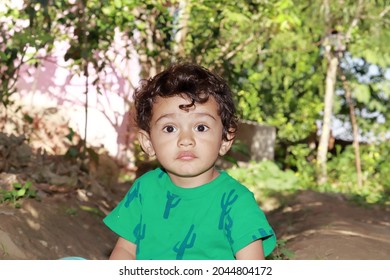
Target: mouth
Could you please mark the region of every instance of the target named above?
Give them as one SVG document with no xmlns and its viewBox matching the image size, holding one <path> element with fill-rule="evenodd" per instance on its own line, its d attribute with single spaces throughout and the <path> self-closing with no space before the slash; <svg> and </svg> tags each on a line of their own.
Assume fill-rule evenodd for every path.
<svg viewBox="0 0 390 280">
<path fill-rule="evenodd" d="M 194 153 L 186 151 L 185 151 L 178 153 L 177 159 L 180 160 L 187 161 L 195 159 L 196 157 Z"/>
</svg>

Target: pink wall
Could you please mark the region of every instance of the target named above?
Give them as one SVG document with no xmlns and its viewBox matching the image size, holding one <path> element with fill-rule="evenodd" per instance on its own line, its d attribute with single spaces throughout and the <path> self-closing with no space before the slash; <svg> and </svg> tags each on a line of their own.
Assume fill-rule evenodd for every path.
<svg viewBox="0 0 390 280">
<path fill-rule="evenodd" d="M 138 84 L 140 69 L 137 56 L 135 52 L 130 60 L 125 57 L 125 43 L 118 32 L 113 48 L 108 52 L 112 57 L 112 63 L 99 73 L 101 94 L 98 93 L 96 88 L 92 83 L 97 76 L 93 69 L 89 70 L 90 74 L 88 86 L 88 119 L 87 142 L 94 146 L 104 146 L 110 155 L 124 162 L 133 162 L 132 153 L 127 147 L 134 138 L 134 129 L 129 129 L 129 105 L 134 87 Z M 22 69 L 17 85 L 18 92 L 14 97 L 18 103 L 35 108 L 43 108 L 54 107 L 69 120 L 69 125 L 83 137 L 84 135 L 86 76 L 73 74 L 69 69 L 70 63 L 63 60 L 64 55 L 68 47 L 67 42 L 58 42 L 52 55 L 46 56 L 42 65 L 38 68 L 26 66 Z M 131 135 L 126 134 L 129 130 Z"/>
</svg>

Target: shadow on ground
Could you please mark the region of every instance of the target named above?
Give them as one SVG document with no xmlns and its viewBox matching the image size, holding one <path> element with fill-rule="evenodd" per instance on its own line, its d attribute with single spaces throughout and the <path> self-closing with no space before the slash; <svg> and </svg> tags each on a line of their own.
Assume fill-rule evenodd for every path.
<svg viewBox="0 0 390 280">
<path fill-rule="evenodd" d="M 352 259 L 369 260 L 390 259 L 390 210 L 378 207 L 362 207 L 354 204 L 338 194 L 326 194 L 309 191 L 303 191 L 290 198 L 287 205 L 268 214 L 269 219 L 277 234 L 278 238 L 285 242 L 283 249 L 292 253 L 292 259 L 311 260 L 341 260 Z"/>
<path fill-rule="evenodd" d="M 91 195 L 88 200 L 82 199 L 75 193 L 64 194 L 44 197 L 39 200 L 33 199 L 24 200 L 21 208 L 17 209 L 11 205 L 0 205 L 0 259 L 57 259 L 68 256 L 79 256 L 89 259 L 107 259 L 116 240 L 116 236 L 103 225 L 102 219 L 109 208 L 114 206 L 122 195 L 127 189 L 129 185 L 121 185 L 108 202 L 106 198 Z M 323 194 L 310 191 L 303 191 L 290 199 L 286 206 L 268 213 L 267 215 L 276 232 L 279 240 L 286 242 L 280 249 L 293 253 L 291 259 L 318 260 L 361 259 L 390 259 L 390 209 L 367 209 L 352 204 L 339 195 Z"/>
</svg>

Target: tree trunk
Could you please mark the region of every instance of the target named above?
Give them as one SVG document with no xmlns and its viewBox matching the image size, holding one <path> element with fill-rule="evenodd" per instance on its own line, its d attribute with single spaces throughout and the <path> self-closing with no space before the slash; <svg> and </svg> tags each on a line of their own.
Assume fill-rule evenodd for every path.
<svg viewBox="0 0 390 280">
<path fill-rule="evenodd" d="M 180 1 L 179 5 L 178 18 L 178 27 L 177 25 L 178 30 L 175 35 L 174 55 L 178 58 L 184 58 L 186 54 L 185 53 L 185 41 L 187 36 L 188 30 L 188 24 L 190 17 L 190 10 L 191 8 L 188 2 L 189 1 Z"/>
<path fill-rule="evenodd" d="M 349 110 L 351 122 L 353 133 L 353 144 L 355 155 L 355 163 L 357 175 L 357 184 L 359 188 L 361 188 L 363 183 L 361 167 L 360 153 L 359 142 L 359 136 L 354 107 L 351 96 L 351 92 L 345 75 L 341 71 L 341 78 L 345 92 L 346 101 L 349 107 Z"/>
<path fill-rule="evenodd" d="M 331 121 L 333 105 L 333 100 L 335 89 L 336 78 L 337 70 L 339 62 L 339 58 L 333 54 L 330 46 L 326 46 L 326 57 L 328 61 L 328 65 L 327 69 L 325 90 L 324 109 L 323 122 L 322 127 L 322 131 L 318 148 L 317 155 L 317 184 L 323 184 L 327 182 L 327 161 L 328 147 L 331 125 Z"/>
</svg>

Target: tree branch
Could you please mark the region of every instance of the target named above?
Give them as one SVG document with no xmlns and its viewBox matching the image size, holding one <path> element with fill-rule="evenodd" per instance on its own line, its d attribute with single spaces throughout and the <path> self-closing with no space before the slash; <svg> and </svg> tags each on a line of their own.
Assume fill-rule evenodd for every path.
<svg viewBox="0 0 390 280">
<path fill-rule="evenodd" d="M 252 42 L 254 38 L 253 34 L 252 33 L 250 37 L 249 37 L 243 42 L 236 47 L 236 48 L 225 55 L 225 59 L 228 60 L 229 60 L 242 50 L 247 45 L 251 42 Z M 224 52 L 227 51 L 229 47 L 229 45 L 225 45 L 223 49 L 222 48 L 222 53 L 226 53 Z"/>
<path fill-rule="evenodd" d="M 361 11 L 363 7 L 363 0 L 359 0 L 356 11 L 355 15 L 351 23 L 345 36 L 345 39 L 346 43 L 349 42 L 353 29 L 358 23 L 360 19 L 361 13 Z"/>
<path fill-rule="evenodd" d="M 380 18 L 383 18 L 390 10 L 390 6 L 387 6 L 379 15 Z"/>
</svg>

